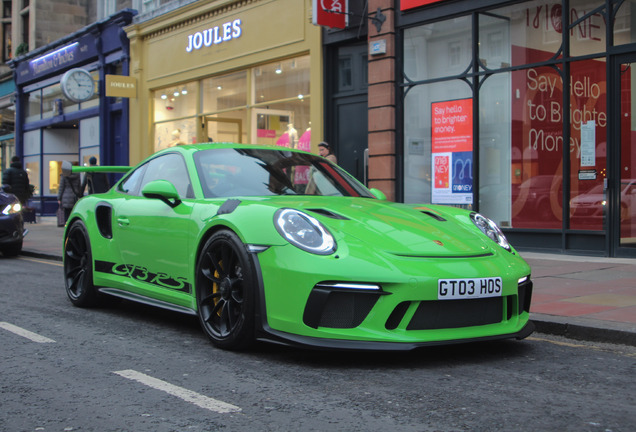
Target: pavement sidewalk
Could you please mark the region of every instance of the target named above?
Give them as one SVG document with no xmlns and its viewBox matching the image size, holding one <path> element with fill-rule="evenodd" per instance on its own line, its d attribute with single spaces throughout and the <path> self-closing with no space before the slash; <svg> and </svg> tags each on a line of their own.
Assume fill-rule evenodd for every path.
<svg viewBox="0 0 636 432">
<path fill-rule="evenodd" d="M 535 324 L 538 332 L 560 335 L 575 339 L 622 344 L 636 346 L 636 259 L 625 259 L 564 255 L 560 254 L 527 252 L 521 254 L 531 266 L 534 286 L 530 317 Z M 61 261 L 63 252 L 63 228 L 57 227 L 55 217 L 43 217 L 37 216 L 37 223 L 29 223 L 24 226 L 30 231 L 24 240 L 22 255 Z"/>
</svg>

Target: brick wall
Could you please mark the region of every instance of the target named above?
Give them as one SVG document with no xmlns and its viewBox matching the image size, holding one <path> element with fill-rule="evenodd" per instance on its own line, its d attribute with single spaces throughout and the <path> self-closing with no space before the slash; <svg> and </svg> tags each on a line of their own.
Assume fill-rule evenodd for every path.
<svg viewBox="0 0 636 432">
<path fill-rule="evenodd" d="M 90 23 L 88 13 L 88 4 L 91 0 L 48 0 L 35 2 L 36 10 L 34 11 L 36 20 L 35 36 L 36 40 L 36 47 L 47 45 L 84 27 Z"/>
<path fill-rule="evenodd" d="M 369 42 L 384 40 L 386 44 L 386 54 L 369 55 L 368 74 L 369 78 L 368 97 L 369 112 L 368 117 L 369 136 L 368 140 L 369 150 L 369 187 L 374 187 L 383 191 L 389 200 L 395 201 L 396 197 L 396 127 L 395 120 L 396 116 L 395 97 L 395 31 L 394 24 L 395 0 L 369 0 L 369 16 L 375 16 L 379 7 L 386 18 L 379 32 L 373 22 L 369 20 Z"/>
</svg>

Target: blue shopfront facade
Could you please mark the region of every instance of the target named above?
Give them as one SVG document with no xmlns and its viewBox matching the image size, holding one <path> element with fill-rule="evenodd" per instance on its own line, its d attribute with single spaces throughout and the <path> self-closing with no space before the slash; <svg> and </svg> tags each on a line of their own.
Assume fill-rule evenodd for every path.
<svg viewBox="0 0 636 432">
<path fill-rule="evenodd" d="M 57 197 L 62 161 L 66 160 L 84 165 L 92 157 L 96 157 L 100 165 L 127 165 L 129 152 L 128 113 L 128 99 L 106 96 L 106 75 L 129 76 L 130 59 L 128 38 L 123 28 L 131 23 L 135 11 L 123 10 L 105 20 L 94 23 L 66 37 L 13 60 L 10 64 L 13 70 L 16 89 L 15 150 L 22 159 L 36 193 L 29 204 L 40 214 L 53 214 L 57 209 Z M 61 84 L 62 78 L 67 71 L 79 68 L 89 72 L 95 82 L 95 92 L 89 99 L 78 102 L 66 97 Z"/>
</svg>

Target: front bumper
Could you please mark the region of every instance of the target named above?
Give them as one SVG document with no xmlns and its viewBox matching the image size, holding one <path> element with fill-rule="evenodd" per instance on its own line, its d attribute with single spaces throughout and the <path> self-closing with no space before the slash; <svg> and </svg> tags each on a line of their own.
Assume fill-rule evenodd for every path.
<svg viewBox="0 0 636 432">
<path fill-rule="evenodd" d="M 291 246 L 273 247 L 258 255 L 257 263 L 261 279 L 261 339 L 291 344 L 324 348 L 409 350 L 422 346 L 506 338 L 523 338 L 533 332 L 533 326 L 528 318 L 533 285 L 529 278 L 530 268 L 520 257 L 507 252 L 481 257 L 451 258 L 407 258 L 376 254 L 350 254 L 338 256 L 321 257 L 304 253 Z M 502 296 L 476 299 L 454 300 L 437 300 L 437 280 L 443 278 L 473 278 L 499 276 L 503 281 Z M 381 290 L 328 288 L 341 283 L 379 285 Z"/>
<path fill-rule="evenodd" d="M 25 230 L 22 216 L 19 212 L 15 214 L 3 215 L 0 216 L 0 244 L 12 244 L 21 242 L 26 234 L 27 230 Z"/>
</svg>

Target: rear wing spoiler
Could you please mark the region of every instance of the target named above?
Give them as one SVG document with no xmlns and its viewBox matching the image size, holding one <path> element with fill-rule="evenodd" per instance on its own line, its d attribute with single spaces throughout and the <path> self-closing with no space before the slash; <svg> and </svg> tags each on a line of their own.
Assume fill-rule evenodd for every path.
<svg viewBox="0 0 636 432">
<path fill-rule="evenodd" d="M 67 176 L 73 173 L 90 172 L 121 173 L 125 173 L 134 167 L 126 166 L 76 166 L 72 165 L 70 161 L 62 161 L 62 175 Z"/>
</svg>

